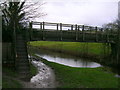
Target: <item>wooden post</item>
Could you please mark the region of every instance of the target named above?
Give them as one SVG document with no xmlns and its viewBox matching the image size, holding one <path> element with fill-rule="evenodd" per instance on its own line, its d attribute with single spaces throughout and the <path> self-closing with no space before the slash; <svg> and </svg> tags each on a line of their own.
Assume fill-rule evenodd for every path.
<svg viewBox="0 0 120 90">
<path fill-rule="evenodd" d="M 62 42 L 62 23 L 60 23 L 60 39 Z"/>
<path fill-rule="evenodd" d="M 57 23 L 57 32 L 59 28 L 58 27 L 59 25 Z"/>
<path fill-rule="evenodd" d="M 78 26 L 78 32 L 80 27 L 81 26 Z"/>
<path fill-rule="evenodd" d="M 105 41 L 109 42 L 109 29 L 108 28 L 106 29 L 107 33 L 107 40 Z"/>
<path fill-rule="evenodd" d="M 93 37 L 92 32 L 92 27 L 89 27 L 89 33 L 90 35 L 88 36 Z"/>
<path fill-rule="evenodd" d="M 32 40 L 32 33 L 33 35 L 32 28 L 32 22 L 30 22 L 29 25 L 30 28 L 29 33 L 30 40 Z"/>
<path fill-rule="evenodd" d="M 79 41 L 79 36 L 80 26 L 78 26 L 78 33 L 77 31 L 78 35 L 78 39 Z"/>
<path fill-rule="evenodd" d="M 96 43 L 98 40 L 98 35 L 97 37 L 98 33 L 97 35 L 97 29 L 99 28 L 95 27 L 96 39 Z"/>
<path fill-rule="evenodd" d="M 85 38 L 84 29 L 84 24 L 82 27 L 82 39 L 84 42 Z"/>
<path fill-rule="evenodd" d="M 42 23 L 40 23 L 40 30 L 42 30 Z"/>
<path fill-rule="evenodd" d="M 93 34 L 91 33 L 92 31 L 92 27 L 89 27 L 90 31 L 90 34 Z"/>
<path fill-rule="evenodd" d="M 104 40 L 103 35 L 104 35 L 103 32 L 103 28 L 99 29 L 101 30 L 101 41 Z"/>
<path fill-rule="evenodd" d="M 77 24 L 75 25 L 76 37 L 76 42 L 78 39 L 78 35 L 77 32 L 78 34 L 77 30 L 78 32 Z"/>
<path fill-rule="evenodd" d="M 45 22 L 43 22 L 43 31 L 42 29 L 43 33 L 43 40 L 45 40 L 45 32 L 44 34 L 45 26 Z"/>
<path fill-rule="evenodd" d="M 73 30 L 73 25 L 71 25 L 71 30 Z"/>
</svg>

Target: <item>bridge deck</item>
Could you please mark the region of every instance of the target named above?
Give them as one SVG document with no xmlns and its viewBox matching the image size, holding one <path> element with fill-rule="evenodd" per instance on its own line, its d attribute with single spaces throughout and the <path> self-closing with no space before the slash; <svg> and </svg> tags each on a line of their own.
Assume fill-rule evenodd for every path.
<svg viewBox="0 0 120 90">
<path fill-rule="evenodd" d="M 79 25 L 64 24 L 60 23 L 56 23 L 40 22 L 33 22 L 31 23 L 30 24 L 30 36 L 32 41 L 44 40 L 45 41 L 64 41 L 79 42 L 91 42 L 106 43 L 114 43 L 114 39 L 116 38 L 117 34 L 118 33 L 114 31 L 109 29 L 103 30 L 102 28 L 89 26 Z M 41 28 L 39 29 L 33 29 L 33 25 L 37 25 Z"/>
</svg>

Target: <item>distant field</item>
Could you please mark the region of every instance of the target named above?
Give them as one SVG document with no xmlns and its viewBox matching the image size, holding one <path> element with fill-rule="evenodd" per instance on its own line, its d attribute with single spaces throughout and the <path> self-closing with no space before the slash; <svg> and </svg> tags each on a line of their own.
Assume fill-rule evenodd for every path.
<svg viewBox="0 0 120 90">
<path fill-rule="evenodd" d="M 58 42 L 52 41 L 34 41 L 29 43 L 31 44 L 29 45 L 35 46 L 41 48 L 52 50 L 60 52 L 62 52 L 75 55 L 79 56 L 88 57 L 86 56 L 90 57 L 88 56 L 93 57 L 97 57 L 95 58 L 99 57 L 102 57 L 109 54 L 110 52 L 110 48 L 108 48 L 108 46 L 102 43 L 90 43 L 76 42 L 60 42 L 56 41 Z"/>
</svg>

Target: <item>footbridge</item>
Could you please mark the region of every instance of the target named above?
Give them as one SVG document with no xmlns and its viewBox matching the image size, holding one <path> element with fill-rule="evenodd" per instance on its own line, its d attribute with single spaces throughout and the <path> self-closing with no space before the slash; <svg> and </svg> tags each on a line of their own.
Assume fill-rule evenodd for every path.
<svg viewBox="0 0 120 90">
<path fill-rule="evenodd" d="M 105 29 L 96 26 L 96 27 L 84 25 L 74 24 L 76 25 L 70 24 L 57 23 L 43 22 L 30 22 L 29 25 L 29 31 L 30 41 L 42 41 L 40 40 L 49 41 L 65 41 L 82 42 L 90 42 L 107 43 L 114 43 L 114 39 L 116 39 L 118 33 L 117 32 L 117 31 L 107 28 Z"/>
</svg>

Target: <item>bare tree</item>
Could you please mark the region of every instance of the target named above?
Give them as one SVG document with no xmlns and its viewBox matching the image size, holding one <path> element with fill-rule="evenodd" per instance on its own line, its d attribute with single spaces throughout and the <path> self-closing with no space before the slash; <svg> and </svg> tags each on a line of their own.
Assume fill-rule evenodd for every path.
<svg viewBox="0 0 120 90">
<path fill-rule="evenodd" d="M 2 11 L 3 15 L 4 15 L 4 19 L 7 24 L 11 22 L 9 21 L 15 21 L 15 19 L 18 15 L 19 17 L 20 15 L 19 20 L 16 20 L 17 23 L 17 21 L 22 24 L 22 23 L 26 22 L 25 23 L 28 21 L 34 20 L 35 18 L 39 18 L 43 16 L 44 16 L 48 15 L 46 14 L 43 12 L 42 12 L 41 8 L 45 3 L 41 1 L 33 2 L 28 1 L 30 0 L 19 0 L 15 2 L 14 1 L 16 0 L 9 0 L 9 2 L 6 0 L 6 1 L 1 3 L 0 6 L 4 6 L 5 7 Z M 10 15 L 14 17 L 12 19 L 10 16 Z M 18 11 L 15 11 L 15 7 L 16 9 Z M 14 13 L 17 13 L 17 16 L 15 16 L 16 14 Z"/>
</svg>

